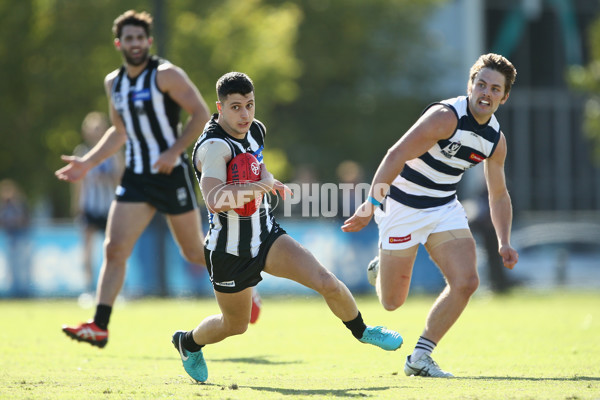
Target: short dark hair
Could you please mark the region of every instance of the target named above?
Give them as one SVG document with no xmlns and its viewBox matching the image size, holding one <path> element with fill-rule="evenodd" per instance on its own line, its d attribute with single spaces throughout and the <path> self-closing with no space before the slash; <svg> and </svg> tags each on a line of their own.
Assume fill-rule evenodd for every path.
<svg viewBox="0 0 600 400">
<path fill-rule="evenodd" d="M 113 34 L 115 38 L 120 38 L 122 33 L 123 27 L 127 25 L 131 25 L 138 26 L 142 27 L 145 31 L 147 36 L 150 38 L 153 19 L 151 15 L 147 12 L 143 11 L 138 13 L 134 10 L 128 10 L 122 14 L 117 17 L 114 21 L 112 29 Z"/>
<path fill-rule="evenodd" d="M 509 93 L 515 81 L 517 73 L 516 69 L 510 61 L 501 55 L 489 53 L 480 56 L 470 70 L 470 78 L 468 84 L 468 88 L 470 89 L 475 77 L 481 69 L 488 68 L 500 72 L 505 78 L 505 95 Z"/>
<path fill-rule="evenodd" d="M 216 84 L 216 88 L 218 99 L 223 102 L 229 94 L 238 94 L 245 95 L 254 91 L 254 86 L 252 80 L 246 74 L 239 72 L 229 72 L 219 78 Z"/>
</svg>

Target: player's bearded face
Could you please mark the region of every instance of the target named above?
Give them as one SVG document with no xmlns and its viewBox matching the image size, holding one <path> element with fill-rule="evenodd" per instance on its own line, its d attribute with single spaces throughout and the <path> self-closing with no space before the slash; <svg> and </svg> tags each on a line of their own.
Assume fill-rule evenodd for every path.
<svg viewBox="0 0 600 400">
<path fill-rule="evenodd" d="M 143 27 L 131 25 L 127 25 L 123 27 L 121 36 L 117 43 L 117 47 L 121 52 L 127 64 L 134 66 L 142 65 L 149 58 L 149 49 L 153 39 L 148 37 Z"/>
<path fill-rule="evenodd" d="M 149 55 L 149 49 L 147 48 L 145 49 L 136 50 L 130 51 L 122 50 L 122 53 L 125 59 L 126 63 L 133 66 L 137 66 L 142 64 L 148 59 Z"/>
</svg>

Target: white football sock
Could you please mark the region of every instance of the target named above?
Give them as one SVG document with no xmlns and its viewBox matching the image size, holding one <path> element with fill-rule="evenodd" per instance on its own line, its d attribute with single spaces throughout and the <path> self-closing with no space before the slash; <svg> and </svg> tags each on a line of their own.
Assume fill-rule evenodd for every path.
<svg viewBox="0 0 600 400">
<path fill-rule="evenodd" d="M 410 357 L 410 361 L 413 362 L 418 360 L 425 354 L 430 355 L 435 348 L 436 347 L 436 343 L 432 341 L 421 336 L 418 341 L 413 352 Z"/>
</svg>

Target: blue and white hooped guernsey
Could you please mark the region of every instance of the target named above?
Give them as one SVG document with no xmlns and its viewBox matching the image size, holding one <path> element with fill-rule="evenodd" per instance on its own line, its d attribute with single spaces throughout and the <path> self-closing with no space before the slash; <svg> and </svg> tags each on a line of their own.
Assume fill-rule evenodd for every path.
<svg viewBox="0 0 600 400">
<path fill-rule="evenodd" d="M 456 129 L 451 137 L 440 141 L 420 157 L 407 161 L 404 168 L 394 181 L 390 189 L 389 197 L 409 207 L 422 209 L 440 206 L 448 203 L 456 198 L 456 187 L 465 171 L 490 157 L 493 153 L 500 139 L 500 127 L 496 118 L 493 114 L 487 124 L 479 125 L 468 109 L 468 99 L 465 95 L 429 105 L 424 111 L 437 104 L 441 104 L 451 109 L 455 114 L 458 120 Z"/>
</svg>

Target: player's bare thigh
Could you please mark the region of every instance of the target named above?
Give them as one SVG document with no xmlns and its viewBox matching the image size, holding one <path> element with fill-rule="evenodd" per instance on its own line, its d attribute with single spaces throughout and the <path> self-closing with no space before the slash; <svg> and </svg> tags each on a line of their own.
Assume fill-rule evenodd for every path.
<svg viewBox="0 0 600 400">
<path fill-rule="evenodd" d="M 251 305 L 252 288 L 247 288 L 239 292 L 233 293 L 226 293 L 215 291 L 215 296 L 222 314 L 213 315 L 206 318 L 193 331 L 194 339 L 197 343 L 208 344 L 217 343 L 230 336 L 242 334 L 247 330 L 250 321 Z"/>
<path fill-rule="evenodd" d="M 140 202 L 125 202 L 113 201 L 109 213 L 106 234 L 106 242 L 128 249 L 133 249 L 135 243 L 149 223 L 156 212 L 155 208 L 146 203 Z"/>
<path fill-rule="evenodd" d="M 327 269 L 322 266 L 312 253 L 311 253 L 288 235 L 282 235 L 275 240 L 267 255 L 264 271 L 272 275 L 293 280 L 310 288 L 319 291 L 319 287 L 324 279 L 329 279 L 331 274 Z"/>
<path fill-rule="evenodd" d="M 236 293 L 224 293 L 215 291 L 215 296 L 220 309 L 223 315 L 224 321 L 227 324 L 233 327 L 240 327 L 247 326 L 250 321 L 252 298 L 252 288 L 250 287 Z"/>
<path fill-rule="evenodd" d="M 393 310 L 401 306 L 405 301 L 408 296 L 414 263 L 418 248 L 418 244 L 407 249 L 397 250 L 393 250 L 379 249 L 379 255 L 380 259 L 379 274 L 377 282 L 377 290 L 381 302 L 385 309 L 389 310 Z"/>
<path fill-rule="evenodd" d="M 167 220 L 174 237 L 182 252 L 189 261 L 205 265 L 204 258 L 204 251 L 203 247 L 204 237 L 202 230 L 200 215 L 198 210 L 191 210 L 185 213 L 174 215 L 167 215 Z"/>
<path fill-rule="evenodd" d="M 469 229 L 465 229 L 456 230 L 434 233 L 429 236 L 426 247 L 430 255 L 450 284 L 457 283 L 464 285 L 473 286 L 478 279 L 476 264 L 476 249 L 475 242 Z"/>
</svg>

